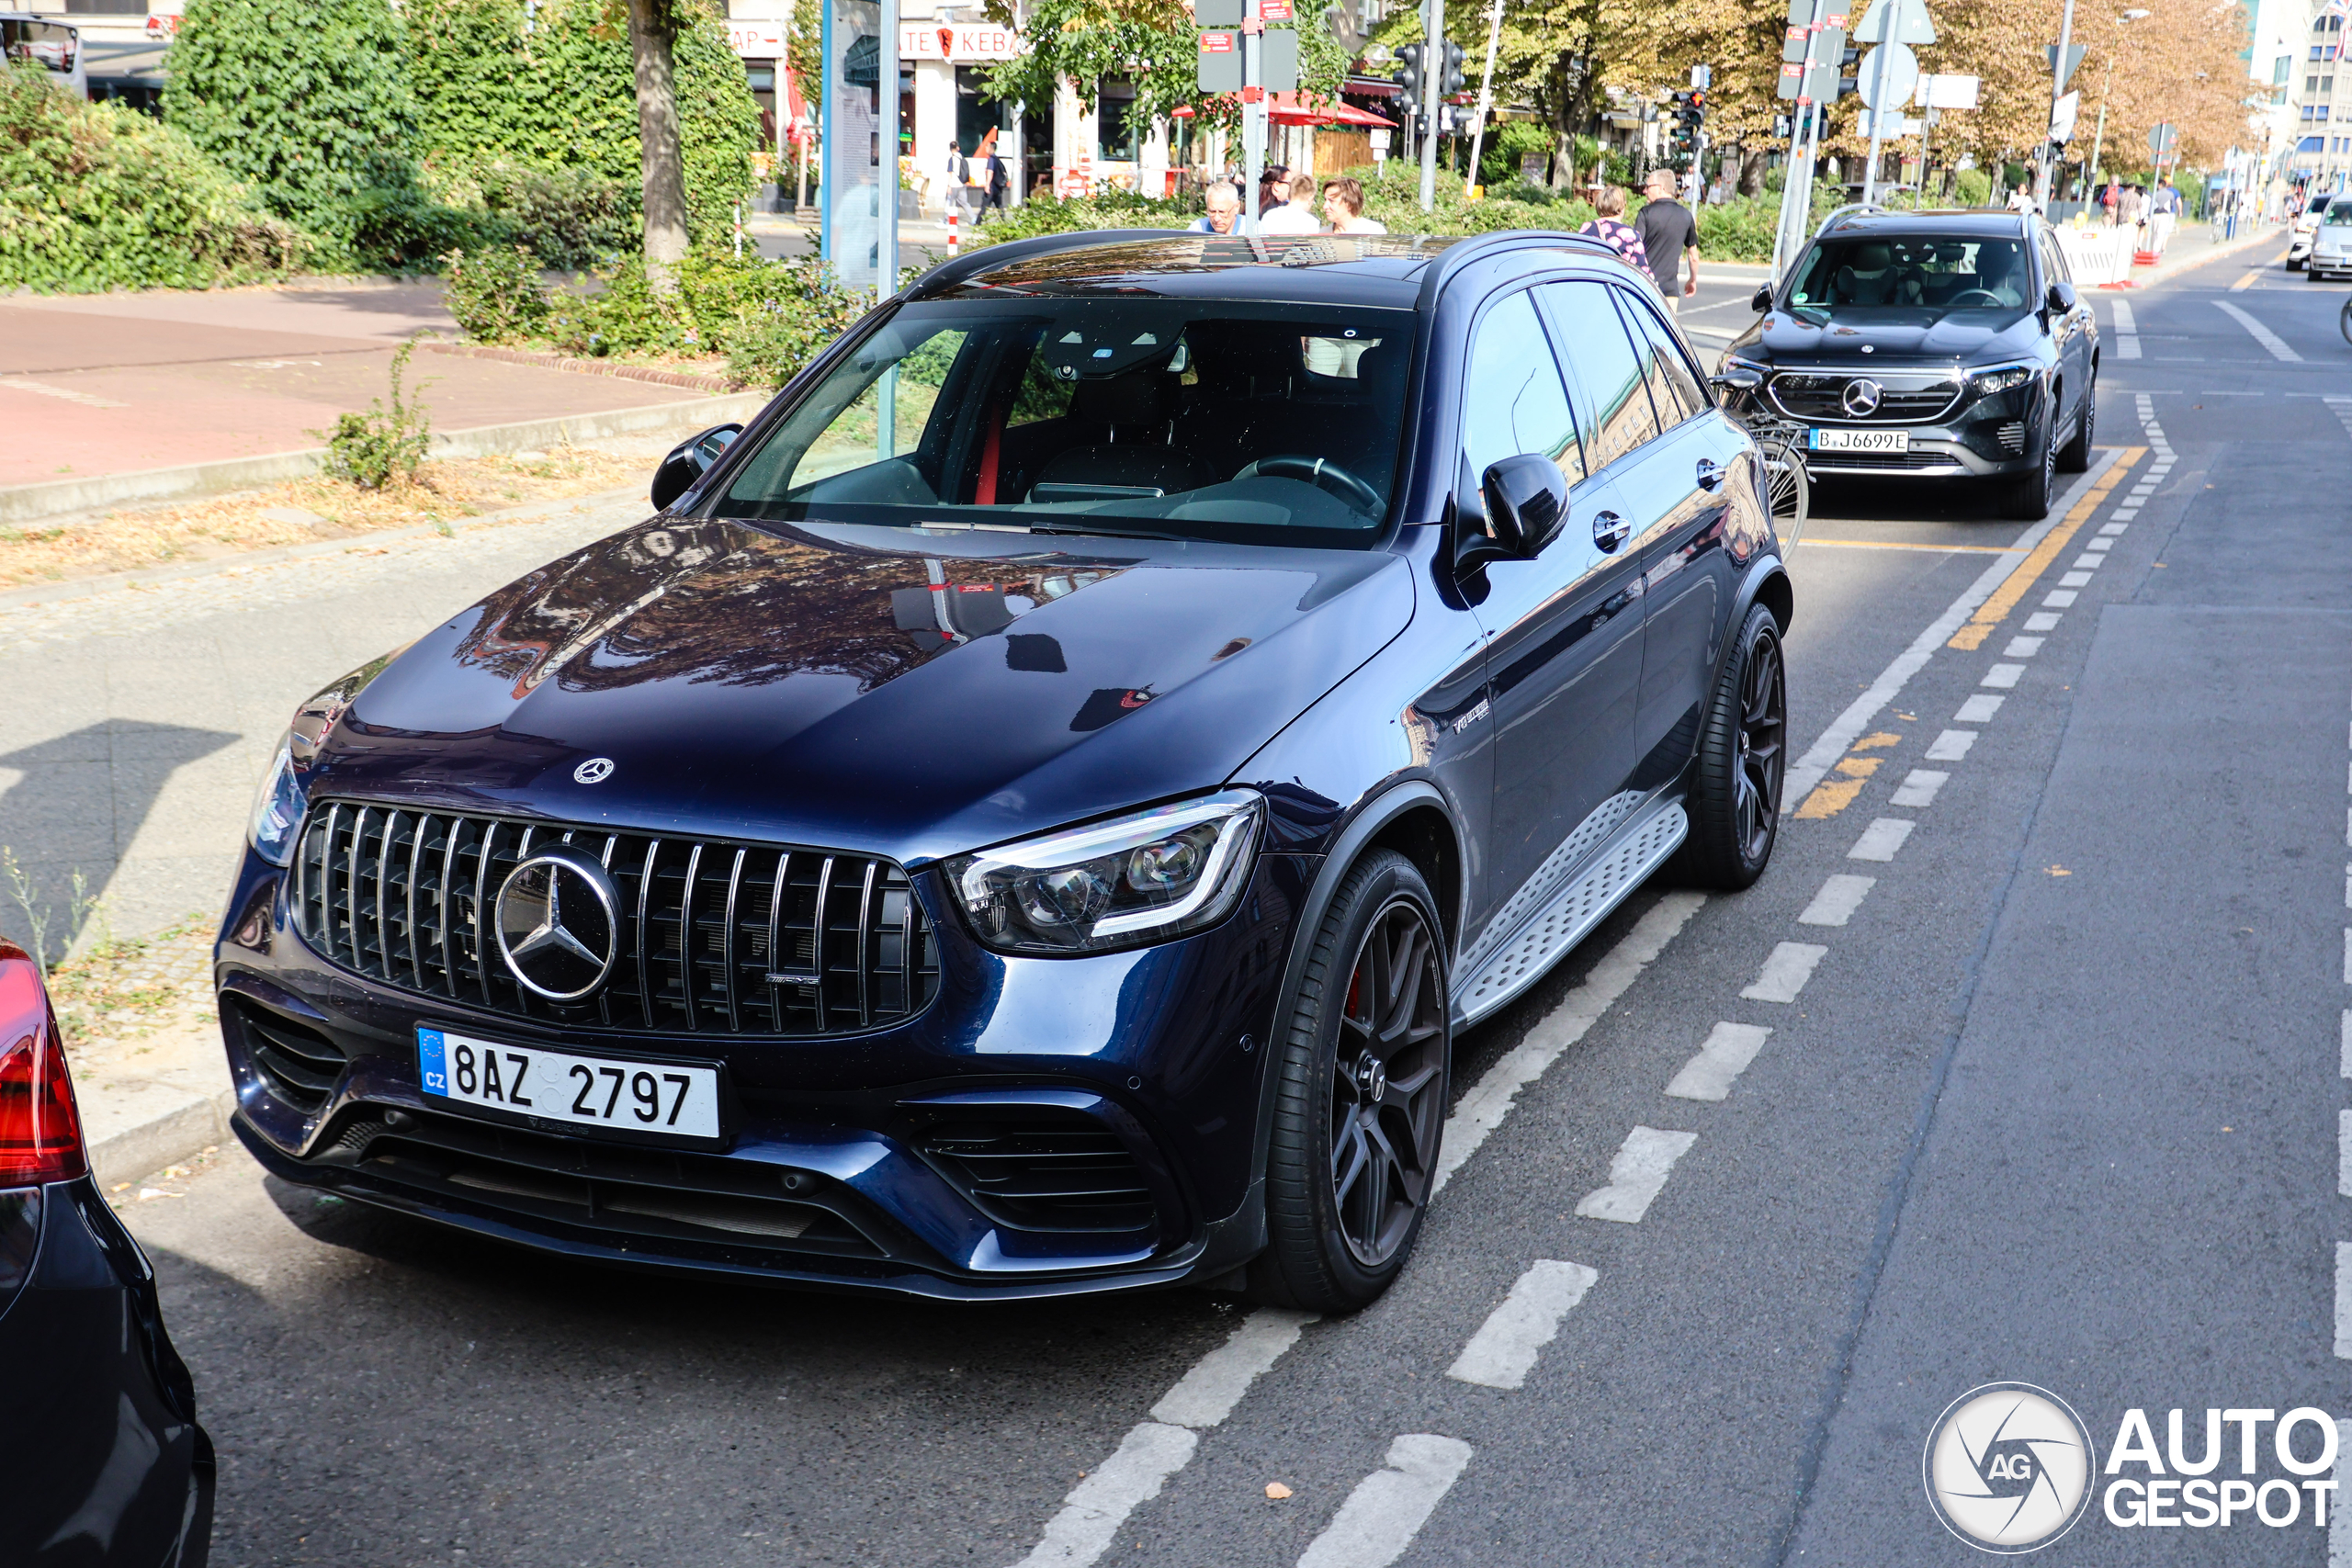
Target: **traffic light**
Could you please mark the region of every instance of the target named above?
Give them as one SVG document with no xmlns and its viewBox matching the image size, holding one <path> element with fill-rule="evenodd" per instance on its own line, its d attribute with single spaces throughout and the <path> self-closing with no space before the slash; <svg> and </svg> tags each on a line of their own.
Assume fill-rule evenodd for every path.
<svg viewBox="0 0 2352 1568">
<path fill-rule="evenodd" d="M 1400 107 L 1409 120 L 1420 113 L 1423 86 L 1425 45 L 1419 43 L 1404 45 L 1397 52 L 1399 68 L 1396 78 L 1400 90 Z"/>
<path fill-rule="evenodd" d="M 1440 97 L 1449 97 L 1464 90 L 1464 51 L 1461 45 L 1449 40 L 1442 45 L 1442 80 L 1437 93 Z"/>
<path fill-rule="evenodd" d="M 1673 125 L 1669 134 L 1672 144 L 1680 148 L 1690 148 L 1692 144 L 1690 104 L 1699 96 L 1694 90 L 1681 90 L 1671 94 L 1671 101 L 1674 107 Z"/>
</svg>

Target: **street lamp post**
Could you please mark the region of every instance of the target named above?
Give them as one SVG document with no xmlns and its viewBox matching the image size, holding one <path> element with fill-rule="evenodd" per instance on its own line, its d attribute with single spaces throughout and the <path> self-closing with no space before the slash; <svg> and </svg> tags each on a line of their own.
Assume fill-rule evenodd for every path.
<svg viewBox="0 0 2352 1568">
<path fill-rule="evenodd" d="M 2052 84 L 2050 106 L 2050 126 L 2054 128 L 2068 73 L 2067 67 L 2075 0 L 2065 0 L 2061 32 L 2052 63 Z M 2045 134 L 2040 175 L 2039 203 L 2046 212 L 2052 195 L 2055 159 L 2055 143 Z"/>
<path fill-rule="evenodd" d="M 2103 147 L 2104 129 L 2115 72 L 2116 40 L 2111 40 L 2109 59 L 2092 152 L 2088 185 L 2094 191 L 2098 185 Z M 2145 18 L 2153 13 L 2143 8 L 2132 8 L 2115 18 L 2117 31 L 2131 22 Z"/>
</svg>

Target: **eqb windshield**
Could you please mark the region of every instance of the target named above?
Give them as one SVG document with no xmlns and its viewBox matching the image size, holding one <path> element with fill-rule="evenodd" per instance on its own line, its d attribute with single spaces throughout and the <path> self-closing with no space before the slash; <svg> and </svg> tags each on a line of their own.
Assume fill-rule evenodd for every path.
<svg viewBox="0 0 2352 1568">
<path fill-rule="evenodd" d="M 1792 311 L 1822 317 L 1833 310 L 1878 307 L 1909 310 L 2015 309 L 2025 305 L 2031 282 L 2022 242 L 2015 239 L 1877 236 L 1828 242 L 1817 245 L 1787 299 Z"/>
<path fill-rule="evenodd" d="M 788 522 L 814 518 L 868 524 L 976 524 L 1326 546 L 1370 542 L 1384 524 L 1398 463 L 1412 314 L 1395 310 L 1185 300 L 1046 299 L 911 305 L 902 309 L 808 394 L 748 459 L 716 504 L 718 514 Z"/>
</svg>

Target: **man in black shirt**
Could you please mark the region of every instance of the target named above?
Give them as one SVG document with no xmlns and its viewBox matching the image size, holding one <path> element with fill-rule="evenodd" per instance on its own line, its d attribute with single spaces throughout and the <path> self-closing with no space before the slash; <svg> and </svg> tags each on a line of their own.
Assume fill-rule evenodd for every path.
<svg viewBox="0 0 2352 1568">
<path fill-rule="evenodd" d="M 1674 197 L 1675 177 L 1670 170 L 1652 170 L 1645 185 L 1645 201 L 1634 221 L 1652 271 L 1670 312 L 1678 310 L 1679 297 L 1696 293 L 1698 239 L 1693 213 Z"/>
</svg>

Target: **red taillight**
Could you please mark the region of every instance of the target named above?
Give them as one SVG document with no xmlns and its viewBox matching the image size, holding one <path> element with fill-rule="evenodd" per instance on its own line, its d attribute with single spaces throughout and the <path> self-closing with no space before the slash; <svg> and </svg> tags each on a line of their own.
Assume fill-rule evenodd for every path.
<svg viewBox="0 0 2352 1568">
<path fill-rule="evenodd" d="M 13 949 L 0 949 L 0 1189 L 68 1180 L 85 1175 L 88 1168 L 68 1070 L 51 1007 L 34 963 Z"/>
</svg>

